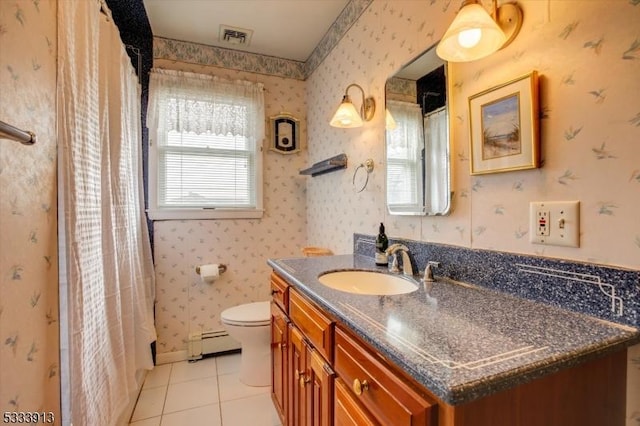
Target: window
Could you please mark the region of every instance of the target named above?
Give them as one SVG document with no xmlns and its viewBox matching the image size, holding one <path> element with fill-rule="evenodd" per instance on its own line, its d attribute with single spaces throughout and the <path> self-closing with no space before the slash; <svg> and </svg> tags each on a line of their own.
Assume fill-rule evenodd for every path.
<svg viewBox="0 0 640 426">
<path fill-rule="evenodd" d="M 244 81 L 229 81 L 211 76 L 164 70 L 153 70 L 151 74 L 148 122 L 150 132 L 149 167 L 149 217 L 153 219 L 256 218 L 262 217 L 262 142 L 264 135 L 264 105 L 262 85 Z"/>
<path fill-rule="evenodd" d="M 396 122 L 396 128 L 387 130 L 387 143 L 386 147 L 387 167 L 387 205 L 391 214 L 420 214 L 424 213 L 423 174 L 424 133 L 421 109 L 419 105 L 404 102 L 389 100 L 387 104 L 387 109 Z"/>
</svg>

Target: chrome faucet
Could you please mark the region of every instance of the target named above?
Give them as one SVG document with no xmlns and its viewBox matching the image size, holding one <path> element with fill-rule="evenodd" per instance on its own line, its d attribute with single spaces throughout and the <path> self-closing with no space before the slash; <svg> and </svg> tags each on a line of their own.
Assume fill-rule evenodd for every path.
<svg viewBox="0 0 640 426">
<path fill-rule="evenodd" d="M 435 280 L 433 274 L 433 268 L 435 267 L 439 267 L 441 263 L 433 261 L 428 261 L 425 270 L 423 280 L 425 282 L 434 282 Z"/>
<path fill-rule="evenodd" d="M 413 270 L 410 251 L 406 246 L 398 243 L 396 243 L 388 247 L 386 251 L 387 255 L 394 255 L 394 260 L 390 269 L 391 272 L 400 272 L 397 261 L 397 252 L 401 252 L 402 256 L 403 274 L 409 276 L 413 276 Z"/>
</svg>

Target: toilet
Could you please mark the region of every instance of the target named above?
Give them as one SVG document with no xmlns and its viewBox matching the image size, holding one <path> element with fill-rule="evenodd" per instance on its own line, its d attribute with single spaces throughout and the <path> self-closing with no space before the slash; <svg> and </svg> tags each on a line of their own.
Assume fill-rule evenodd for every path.
<svg viewBox="0 0 640 426">
<path fill-rule="evenodd" d="M 221 314 L 221 320 L 229 335 L 241 344 L 241 358 L 240 381 L 249 386 L 269 386 L 271 381 L 270 350 L 270 301 L 264 301 L 240 305 L 226 309 Z"/>
</svg>

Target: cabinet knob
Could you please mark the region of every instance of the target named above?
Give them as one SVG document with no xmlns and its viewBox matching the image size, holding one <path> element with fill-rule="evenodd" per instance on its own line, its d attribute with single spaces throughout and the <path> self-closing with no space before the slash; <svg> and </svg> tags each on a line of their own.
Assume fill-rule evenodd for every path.
<svg viewBox="0 0 640 426">
<path fill-rule="evenodd" d="M 307 377 L 307 375 L 303 373 L 302 372 L 299 376 L 299 383 L 300 387 L 304 388 L 305 387 L 307 383 L 309 383 L 311 379 Z"/>
<path fill-rule="evenodd" d="M 271 292 L 271 294 L 272 296 L 278 294 L 280 291 L 276 289 L 272 289 Z"/>
<path fill-rule="evenodd" d="M 367 380 L 366 379 L 361 382 L 360 380 L 356 378 L 353 382 L 353 390 L 356 395 L 361 395 L 365 390 L 366 392 L 369 388 L 369 384 Z"/>
<path fill-rule="evenodd" d="M 287 343 L 283 342 L 282 342 L 278 344 L 279 349 L 285 349 L 287 347 Z"/>
</svg>

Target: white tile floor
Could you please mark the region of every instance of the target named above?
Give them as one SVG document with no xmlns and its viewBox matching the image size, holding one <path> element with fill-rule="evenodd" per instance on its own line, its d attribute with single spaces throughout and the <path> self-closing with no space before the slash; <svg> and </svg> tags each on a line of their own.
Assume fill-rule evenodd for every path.
<svg viewBox="0 0 640 426">
<path fill-rule="evenodd" d="M 132 416 L 130 426 L 244 426 L 248 425 L 263 426 L 280 426 L 280 421 L 270 397 L 270 387 L 249 387 L 240 382 L 239 377 L 240 353 L 203 359 L 194 363 L 182 362 L 157 366 L 147 376 Z"/>
</svg>

